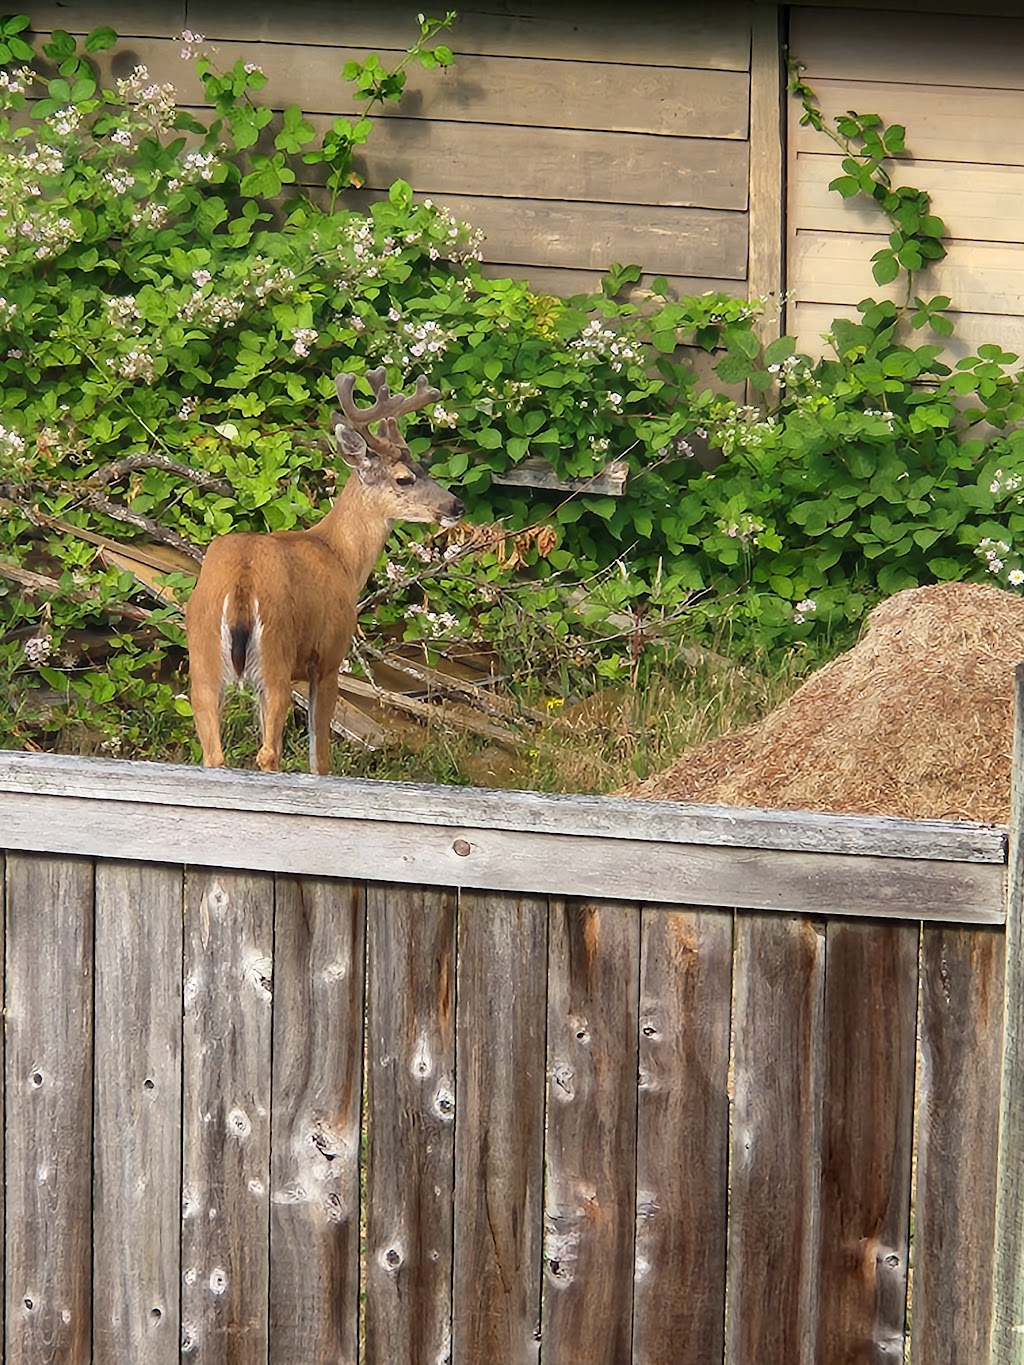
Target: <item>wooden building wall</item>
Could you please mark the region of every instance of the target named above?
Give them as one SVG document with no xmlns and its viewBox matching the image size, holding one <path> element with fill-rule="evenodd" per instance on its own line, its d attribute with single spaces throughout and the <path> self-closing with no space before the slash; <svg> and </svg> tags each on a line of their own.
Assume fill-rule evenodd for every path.
<svg viewBox="0 0 1024 1365">
<path fill-rule="evenodd" d="M 621 7 L 568 0 L 532 0 L 516 5 L 467 0 L 449 41 L 457 56 L 454 68 L 427 73 L 414 69 L 402 107 L 380 119 L 364 158 L 368 190 L 379 192 L 400 176 L 486 233 L 485 258 L 492 273 L 524 275 L 542 287 L 569 293 L 592 287 L 613 261 L 641 263 L 651 275 L 663 274 L 684 292 L 747 291 L 752 32 L 758 23 L 771 30 L 775 16 L 741 0 L 708 7 L 697 0 L 643 5 L 625 19 Z M 118 75 L 142 60 L 156 79 L 173 81 L 184 98 L 198 100 L 200 87 L 175 38 L 187 26 L 217 47 L 219 63 L 230 65 L 238 56 L 261 63 L 271 80 L 261 98 L 278 105 L 297 100 L 318 125 L 354 109 L 339 73 L 345 61 L 373 49 L 392 62 L 417 35 L 416 12 L 444 13 L 417 0 L 373 4 L 307 0 L 292 6 L 262 0 L 178 0 L 74 0 L 31 7 L 35 27 L 61 26 L 77 32 L 110 22 L 127 41 L 116 59 Z M 771 159 L 771 148 L 754 156 L 761 168 Z"/>
<path fill-rule="evenodd" d="M 887 122 L 906 125 L 909 156 L 895 167 L 894 182 L 927 189 L 949 232 L 948 258 L 930 268 L 916 288 L 925 295 L 944 294 L 952 297 L 956 335 L 948 348 L 956 356 L 991 341 L 1024 355 L 1024 221 L 1020 208 L 1024 191 L 1024 19 L 888 13 L 883 19 L 856 11 L 800 8 L 790 14 L 790 47 L 828 115 L 850 109 L 881 114 Z M 884 290 L 872 280 L 870 259 L 889 233 L 886 220 L 870 203 L 842 200 L 827 187 L 840 172 L 841 153 L 822 135 L 799 125 L 799 105 L 789 107 L 788 208 L 788 329 L 797 333 L 806 350 L 821 349 L 820 335 L 837 315 L 855 316 L 854 305 L 866 296 L 899 298 L 902 281 Z"/>
</svg>

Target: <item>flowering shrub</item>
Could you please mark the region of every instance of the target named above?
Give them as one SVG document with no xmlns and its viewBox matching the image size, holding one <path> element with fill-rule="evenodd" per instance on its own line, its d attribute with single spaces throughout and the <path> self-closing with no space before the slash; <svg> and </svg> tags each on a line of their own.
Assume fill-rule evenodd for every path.
<svg viewBox="0 0 1024 1365">
<path fill-rule="evenodd" d="M 620 301 L 640 268 L 615 265 L 598 296 L 562 300 L 480 272 L 480 235 L 400 181 L 366 212 L 340 207 L 373 121 L 337 119 L 320 140 L 297 106 L 276 115 L 254 99 L 267 80 L 252 61 L 219 71 L 200 34 L 183 33 L 183 57 L 196 63 L 211 107 L 209 123 L 178 107 L 173 89 L 140 69 L 104 90 L 90 59 L 117 39 L 99 28 L 80 46 L 58 30 L 41 47 L 54 75 L 39 75 L 23 17 L 0 22 L 0 192 L 0 561 L 43 568 L 57 583 L 39 599 L 0 574 L 0 670 L 6 681 L 43 678 L 52 690 L 53 729 L 75 714 L 125 752 L 149 752 L 158 719 L 164 753 L 191 743 L 177 612 L 168 608 L 94 658 L 83 632 L 99 618 L 140 615 L 133 580 L 117 568 L 96 568 L 92 543 L 52 528 L 55 517 L 90 536 L 143 534 L 191 551 L 229 529 L 284 529 L 315 521 L 335 491 L 335 461 L 325 438 L 337 372 L 385 365 L 396 386 L 422 371 L 443 397 L 407 431 L 414 453 L 433 448 L 432 473 L 460 488 L 473 529 L 446 541 L 399 527 L 369 600 L 375 622 L 439 642 L 475 632 L 576 688 L 580 672 L 632 679 L 650 642 L 723 631 L 771 645 L 843 639 L 876 596 L 922 580 L 989 574 L 1018 587 L 1024 572 L 1012 548 L 1024 523 L 1024 415 L 1015 357 L 990 346 L 948 368 L 937 346 L 901 340 L 907 309 L 866 300 L 859 322 L 836 321 L 824 361 L 802 356 L 786 336 L 763 351 L 753 328 L 761 305 L 716 294 L 675 300 L 660 280 L 641 301 Z M 392 72 L 373 56 L 345 71 L 368 105 L 400 95 L 411 63 L 447 65 L 452 53 L 435 40 L 451 17 L 421 21 L 420 37 Z M 542 455 L 571 492 L 530 491 L 498 482 L 523 460 Z M 625 497 L 588 492 L 585 482 L 613 460 L 628 472 Z M 718 388 L 698 384 L 679 343 L 717 353 Z M 947 332 L 942 300 L 913 300 L 913 324 Z M 326 201 L 296 188 L 309 164 L 326 180 Z M 723 391 L 738 384 L 765 402 L 738 402 Z M 917 260 L 906 241 L 892 259 Z"/>
</svg>

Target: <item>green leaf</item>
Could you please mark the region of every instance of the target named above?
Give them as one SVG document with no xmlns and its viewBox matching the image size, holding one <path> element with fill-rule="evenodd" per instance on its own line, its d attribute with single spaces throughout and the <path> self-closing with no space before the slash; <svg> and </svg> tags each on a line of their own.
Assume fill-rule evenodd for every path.
<svg viewBox="0 0 1024 1365">
<path fill-rule="evenodd" d="M 769 344 L 765 350 L 764 361 L 766 365 L 778 364 L 795 353 L 795 338 L 788 336 L 782 336 Z"/>
<path fill-rule="evenodd" d="M 49 41 L 43 45 L 43 50 L 46 55 L 55 61 L 60 62 L 76 53 L 76 42 L 73 36 L 65 30 L 55 28 Z"/>
<path fill-rule="evenodd" d="M 102 26 L 90 31 L 85 40 L 85 51 L 91 53 L 106 50 L 116 45 L 119 36 L 114 29 L 108 26 Z"/>
<path fill-rule="evenodd" d="M 872 271 L 874 279 L 878 284 L 883 285 L 893 282 L 899 276 L 899 265 L 894 252 L 888 249 L 884 249 L 874 254 L 872 258 L 874 263 Z"/>
</svg>

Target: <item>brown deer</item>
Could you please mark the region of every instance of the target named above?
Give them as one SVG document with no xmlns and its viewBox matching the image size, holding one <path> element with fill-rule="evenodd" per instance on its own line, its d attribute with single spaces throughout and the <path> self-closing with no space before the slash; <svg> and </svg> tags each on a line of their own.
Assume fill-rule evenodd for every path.
<svg viewBox="0 0 1024 1365">
<path fill-rule="evenodd" d="M 310 770 L 325 775 L 330 769 L 330 724 L 338 694 L 338 671 L 348 653 L 356 624 L 358 599 L 395 519 L 452 526 L 463 516 L 463 502 L 435 482 L 412 458 L 395 419 L 441 398 L 421 375 L 411 395 L 391 395 L 382 368 L 366 373 L 376 401 L 366 408 L 354 403 L 355 374 L 341 374 L 335 379 L 341 411 L 333 415 L 335 442 L 352 473 L 329 513 L 310 530 L 227 534 L 211 543 L 186 612 L 193 712 L 206 766 L 225 766 L 221 735 L 221 706 L 226 683 L 247 681 L 258 691 L 262 740 L 256 763 L 263 772 L 279 770 L 284 723 L 291 704 L 293 682 L 308 682 Z"/>
</svg>

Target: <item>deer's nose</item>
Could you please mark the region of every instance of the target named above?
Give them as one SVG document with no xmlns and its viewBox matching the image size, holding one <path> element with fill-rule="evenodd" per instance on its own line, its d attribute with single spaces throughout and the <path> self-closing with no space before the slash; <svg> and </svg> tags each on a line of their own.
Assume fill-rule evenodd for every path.
<svg viewBox="0 0 1024 1365">
<path fill-rule="evenodd" d="M 450 516 L 459 521 L 463 516 L 465 512 L 465 505 L 459 498 L 453 498 L 451 507 Z"/>
</svg>

